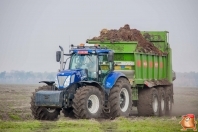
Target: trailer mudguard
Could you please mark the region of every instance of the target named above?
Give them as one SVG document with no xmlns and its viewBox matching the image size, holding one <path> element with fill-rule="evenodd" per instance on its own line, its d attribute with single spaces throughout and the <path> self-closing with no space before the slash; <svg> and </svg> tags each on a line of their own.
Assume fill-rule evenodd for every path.
<svg viewBox="0 0 198 132">
<path fill-rule="evenodd" d="M 126 78 L 125 74 L 124 74 L 120 72 L 112 72 L 108 74 L 104 80 L 103 87 L 105 87 L 105 89 L 111 89 L 114 85 L 116 83 L 117 79 L 121 77 L 125 77 Z"/>
</svg>

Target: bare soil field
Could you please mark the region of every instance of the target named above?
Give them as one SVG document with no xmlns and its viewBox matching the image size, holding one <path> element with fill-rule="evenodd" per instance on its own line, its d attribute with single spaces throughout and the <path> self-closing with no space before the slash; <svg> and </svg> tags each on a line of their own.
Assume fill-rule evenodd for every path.
<svg viewBox="0 0 198 132">
<path fill-rule="evenodd" d="M 3 121 L 10 120 L 32 120 L 33 118 L 31 114 L 30 105 L 30 98 L 32 94 L 33 91 L 40 86 L 42 86 L 42 84 L 34 85 L 16 85 L 0 84 L 0 120 L 5 120 Z M 198 88 L 190 88 L 174 87 L 174 102 L 172 116 L 176 116 L 177 117 L 187 114 L 191 113 L 198 117 Z M 134 113 L 133 117 L 132 118 L 137 115 L 137 111 L 135 107 L 133 111 Z M 64 118 L 62 112 L 60 118 Z"/>
<path fill-rule="evenodd" d="M 195 114 L 196 117 L 198 117 L 198 88 L 182 87 L 184 88 L 180 87 L 174 87 L 174 103 L 173 108 L 172 115 L 177 116 L 185 115 L 186 114 L 190 113 Z"/>
</svg>

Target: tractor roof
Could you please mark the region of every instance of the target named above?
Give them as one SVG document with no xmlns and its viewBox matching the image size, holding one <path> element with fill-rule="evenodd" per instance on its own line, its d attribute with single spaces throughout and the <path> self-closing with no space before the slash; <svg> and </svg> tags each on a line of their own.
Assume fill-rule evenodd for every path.
<svg viewBox="0 0 198 132">
<path fill-rule="evenodd" d="M 71 53 L 84 54 L 93 54 L 98 53 L 96 54 L 101 53 L 109 53 L 109 51 L 113 51 L 111 49 L 103 48 L 102 48 L 98 45 L 90 46 L 86 46 L 82 44 L 78 46 L 71 46 L 70 53 L 73 52 Z"/>
</svg>

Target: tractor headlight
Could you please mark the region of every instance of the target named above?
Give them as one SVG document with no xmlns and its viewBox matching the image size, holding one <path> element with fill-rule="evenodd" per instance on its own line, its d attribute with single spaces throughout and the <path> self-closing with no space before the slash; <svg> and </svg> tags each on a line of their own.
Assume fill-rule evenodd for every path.
<svg viewBox="0 0 198 132">
<path fill-rule="evenodd" d="M 70 81 L 71 76 L 68 76 L 65 81 L 64 83 L 64 87 L 65 89 L 68 85 L 69 87 Z"/>
</svg>

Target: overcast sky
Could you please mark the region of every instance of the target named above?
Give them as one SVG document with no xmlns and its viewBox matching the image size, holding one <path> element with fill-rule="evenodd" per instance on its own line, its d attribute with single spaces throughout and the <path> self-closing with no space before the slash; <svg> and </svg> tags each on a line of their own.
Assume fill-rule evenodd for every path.
<svg viewBox="0 0 198 132">
<path fill-rule="evenodd" d="M 5 71 L 18 70 L 40 72 L 56 72 L 60 65 L 55 60 L 55 52 L 60 49 L 57 46 L 62 45 L 65 51 L 68 51 L 68 45 L 72 43 L 73 44 L 85 43 L 86 39 L 99 35 L 100 30 L 104 28 L 111 29 L 118 29 L 125 24 L 129 24 L 131 28 L 135 28 L 139 30 L 164 30 L 169 31 L 169 41 L 173 51 L 173 69 L 178 72 L 188 72 L 193 71 L 198 72 L 198 0 L 99 0 L 97 1 L 91 0 L 13 0 L 0 0 L 0 72 Z"/>
</svg>

